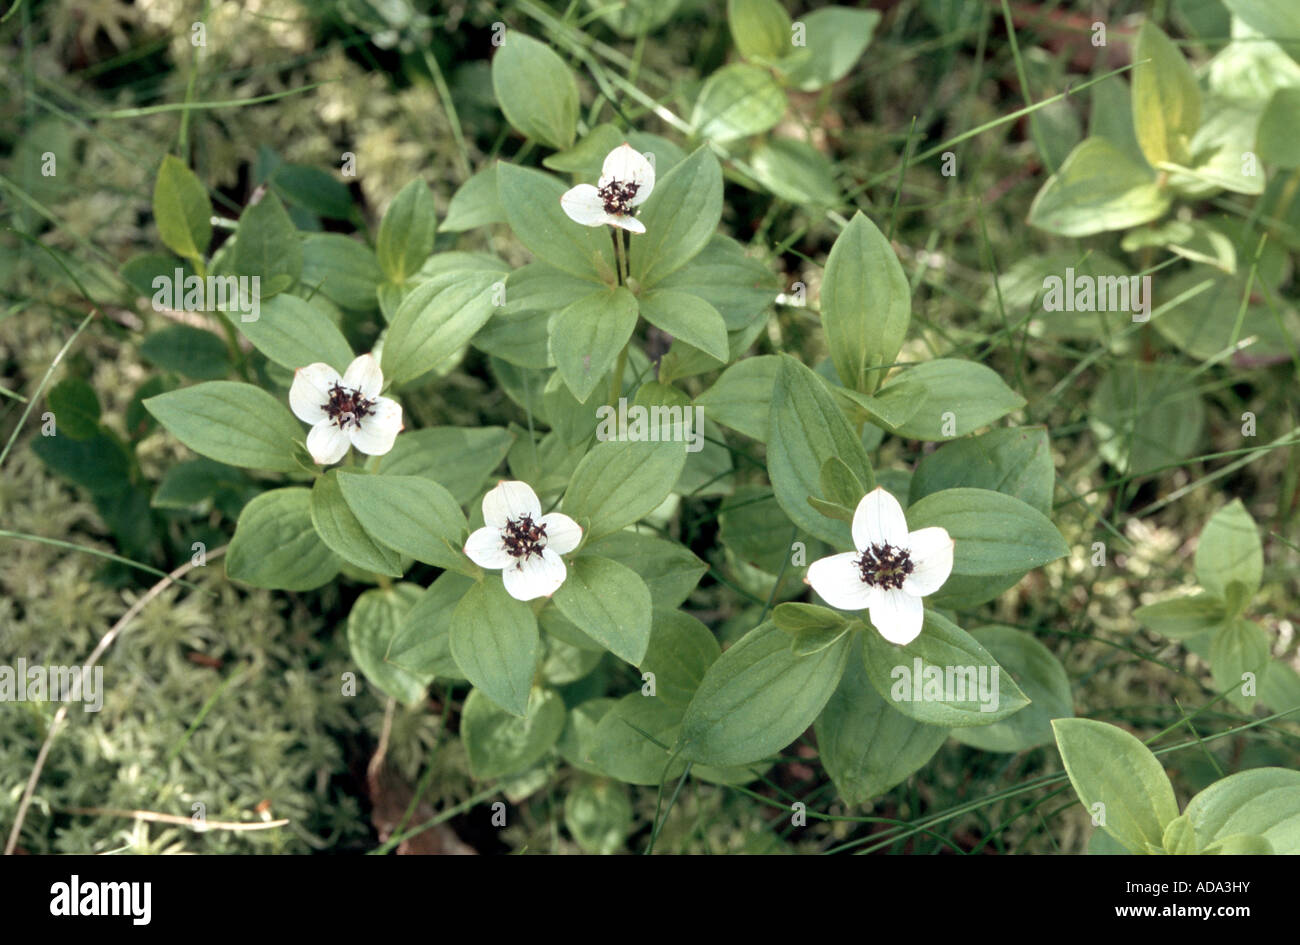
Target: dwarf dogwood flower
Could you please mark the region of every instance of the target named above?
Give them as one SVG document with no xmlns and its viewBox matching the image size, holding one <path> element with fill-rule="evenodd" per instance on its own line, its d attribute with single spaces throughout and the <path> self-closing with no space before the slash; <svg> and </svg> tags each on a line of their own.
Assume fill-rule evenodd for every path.
<svg viewBox="0 0 1300 945">
<path fill-rule="evenodd" d="M 299 419 L 313 425 L 305 443 L 315 463 L 328 466 L 341 460 L 351 446 L 368 455 L 382 455 L 391 450 L 396 436 L 403 427 L 401 406 L 394 400 L 379 396 L 383 386 L 383 377 L 377 360 L 369 353 L 354 359 L 341 377 L 329 364 L 317 362 L 297 370 L 289 394 L 290 407 Z"/>
<path fill-rule="evenodd" d="M 582 529 L 571 517 L 555 511 L 542 516 L 539 500 L 532 488 L 520 481 L 502 481 L 484 496 L 482 508 L 485 525 L 471 534 L 462 550 L 473 562 L 484 568 L 501 570 L 505 588 L 512 597 L 524 601 L 554 594 L 565 580 L 568 571 L 560 555 L 576 550 L 582 538 Z"/>
<path fill-rule="evenodd" d="M 609 153 L 604 161 L 601 175 L 596 186 L 581 183 L 561 195 L 561 207 L 572 220 L 587 226 L 613 225 L 636 233 L 645 233 L 645 227 L 634 215 L 635 209 L 648 198 L 654 187 L 655 175 L 654 167 L 647 159 L 628 144 L 624 143 Z"/>
<path fill-rule="evenodd" d="M 938 591 L 952 571 L 954 541 L 943 527 L 927 527 L 909 533 L 902 506 L 891 494 L 879 487 L 859 501 L 852 522 L 852 536 L 856 551 L 828 556 L 811 563 L 806 580 L 827 603 L 840 610 L 869 610 L 871 622 L 886 640 L 901 645 L 909 643 L 920 633 L 923 621 L 923 597 Z"/>
</svg>

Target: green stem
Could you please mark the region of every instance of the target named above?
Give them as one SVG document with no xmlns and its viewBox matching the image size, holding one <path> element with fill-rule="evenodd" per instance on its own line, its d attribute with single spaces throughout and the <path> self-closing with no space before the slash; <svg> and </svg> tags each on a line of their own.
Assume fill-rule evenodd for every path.
<svg viewBox="0 0 1300 945">
<path fill-rule="evenodd" d="M 622 392 L 622 382 L 627 360 L 628 352 L 631 343 L 630 339 L 623 347 L 617 359 L 611 379 L 608 404 L 612 408 L 616 408 L 619 397 Z"/>
</svg>

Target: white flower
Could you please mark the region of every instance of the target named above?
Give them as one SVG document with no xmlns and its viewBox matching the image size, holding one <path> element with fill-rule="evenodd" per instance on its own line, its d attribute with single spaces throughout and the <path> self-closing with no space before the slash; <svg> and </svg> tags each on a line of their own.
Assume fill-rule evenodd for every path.
<svg viewBox="0 0 1300 945">
<path fill-rule="evenodd" d="M 628 144 L 624 143 L 609 153 L 602 166 L 602 173 L 596 186 L 581 183 L 561 195 L 561 207 L 572 220 L 587 226 L 613 225 L 636 233 L 645 233 L 645 227 L 634 215 L 635 208 L 644 202 L 652 192 L 655 181 L 654 167 L 647 159 Z"/>
<path fill-rule="evenodd" d="M 923 621 L 923 597 L 938 591 L 952 571 L 954 541 L 942 527 L 927 527 L 909 533 L 902 506 L 880 486 L 860 500 L 853 517 L 852 534 L 856 552 L 837 554 L 812 562 L 805 579 L 828 604 L 842 610 L 870 610 L 871 622 L 886 640 L 903 646 L 920 634 Z"/>
<path fill-rule="evenodd" d="M 305 443 L 314 461 L 322 465 L 330 465 L 342 459 L 351 445 L 367 455 L 382 455 L 391 450 L 397 433 L 403 428 L 402 408 L 395 400 L 379 396 L 383 386 L 383 376 L 377 361 L 372 354 L 364 354 L 353 360 L 342 377 L 328 364 L 317 362 L 297 370 L 289 392 L 290 407 L 299 419 L 313 425 Z"/>
<path fill-rule="evenodd" d="M 524 601 L 554 594 L 565 580 L 568 571 L 560 555 L 576 550 L 582 538 L 582 528 L 569 516 L 555 512 L 542 515 L 539 500 L 532 488 L 520 481 L 502 481 L 484 496 L 482 507 L 485 526 L 470 534 L 463 551 L 473 562 L 484 568 L 501 570 L 505 588 L 512 597 Z"/>
</svg>

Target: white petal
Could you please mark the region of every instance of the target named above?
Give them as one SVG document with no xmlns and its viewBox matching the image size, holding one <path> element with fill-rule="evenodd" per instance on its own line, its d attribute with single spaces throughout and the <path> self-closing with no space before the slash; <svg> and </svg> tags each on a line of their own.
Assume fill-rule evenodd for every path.
<svg viewBox="0 0 1300 945">
<path fill-rule="evenodd" d="M 913 596 L 922 597 L 933 593 L 941 587 L 951 573 L 953 565 L 953 552 L 955 543 L 945 529 L 936 526 L 921 529 L 910 533 L 908 541 L 910 556 L 915 569 L 905 578 L 902 589 Z"/>
<path fill-rule="evenodd" d="M 513 565 L 514 559 L 506 550 L 503 543 L 501 529 L 486 526 L 471 533 L 463 549 L 464 553 L 476 564 L 483 568 L 500 569 Z"/>
<path fill-rule="evenodd" d="M 924 609 L 921 599 L 901 590 L 894 589 L 882 591 L 873 602 L 870 609 L 871 622 L 886 640 L 897 645 L 905 645 L 915 639 L 921 631 L 924 617 Z"/>
<path fill-rule="evenodd" d="M 483 497 L 482 508 L 485 524 L 498 528 L 504 528 L 508 521 L 516 521 L 526 515 L 536 522 L 540 521 L 541 511 L 540 503 L 534 491 L 525 483 L 518 481 L 502 481 Z"/>
<path fill-rule="evenodd" d="M 378 360 L 368 353 L 355 358 L 347 368 L 343 377 L 343 386 L 358 391 L 365 399 L 373 399 L 378 397 L 383 387 L 383 377 Z"/>
<path fill-rule="evenodd" d="M 574 221 L 587 226 L 599 226 L 605 224 L 607 217 L 604 208 L 604 202 L 599 195 L 595 186 L 588 184 L 580 184 L 565 192 L 560 198 L 562 209 Z"/>
<path fill-rule="evenodd" d="M 542 516 L 539 521 L 546 527 L 547 542 L 545 547 L 559 554 L 565 554 L 577 548 L 582 538 L 582 530 L 575 520 L 563 513 L 553 512 Z"/>
<path fill-rule="evenodd" d="M 540 597 L 550 597 L 563 583 L 567 575 L 567 568 L 558 554 L 547 548 L 539 555 L 528 555 L 503 570 L 502 575 L 505 588 L 512 597 L 522 601 L 527 601 Z"/>
<path fill-rule="evenodd" d="M 901 506 L 897 500 L 882 487 L 878 487 L 860 501 L 855 511 L 852 523 L 852 534 L 855 547 L 860 551 L 864 551 L 872 544 L 888 544 L 895 547 L 905 547 L 908 537 L 907 523 Z"/>
<path fill-rule="evenodd" d="M 875 598 L 877 589 L 863 582 L 857 563 L 860 556 L 855 553 L 849 552 L 834 555 L 816 560 L 808 568 L 806 579 L 820 597 L 833 607 L 843 610 L 856 611 L 867 609 Z"/>
<path fill-rule="evenodd" d="M 646 232 L 645 226 L 636 217 L 621 215 L 614 215 L 610 214 L 605 217 L 605 222 L 613 226 L 621 228 L 633 233 L 642 234 Z"/>
<path fill-rule="evenodd" d="M 368 455 L 384 455 L 392 449 L 396 435 L 403 429 L 401 406 L 394 400 L 381 397 L 376 400 L 371 413 L 361 419 L 359 427 L 349 428 L 348 432 L 351 442 L 359 451 Z"/>
<path fill-rule="evenodd" d="M 641 204 L 652 192 L 655 182 L 655 174 L 654 167 L 646 157 L 628 144 L 624 143 L 609 153 L 603 163 L 600 181 L 602 185 L 612 179 L 624 184 L 635 183 L 638 187 L 637 192 L 630 202 L 634 206 Z"/>
<path fill-rule="evenodd" d="M 289 394 L 289 401 L 292 411 L 299 419 L 312 424 L 319 422 L 324 415 L 322 407 L 329 402 L 329 390 L 342 380 L 336 370 L 324 363 L 318 362 L 296 370 Z"/>
<path fill-rule="evenodd" d="M 330 465 L 341 460 L 350 447 L 350 439 L 333 421 L 323 420 L 314 425 L 307 437 L 306 445 L 314 461 L 322 465 Z"/>
</svg>

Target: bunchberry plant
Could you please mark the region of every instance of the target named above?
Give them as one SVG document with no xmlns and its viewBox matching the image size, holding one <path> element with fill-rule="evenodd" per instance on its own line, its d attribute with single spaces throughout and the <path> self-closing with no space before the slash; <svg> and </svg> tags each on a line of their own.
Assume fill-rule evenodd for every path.
<svg viewBox="0 0 1300 945">
<path fill-rule="evenodd" d="M 1130 57 L 1047 99 L 1030 94 L 1050 64 L 1021 54 L 1011 4 L 1001 9 L 1024 107 L 989 116 L 927 103 L 905 119 L 891 106 L 892 74 L 931 58 L 934 101 L 945 102 L 948 66 L 969 33 L 983 58 L 991 19 L 945 3 L 906 4 L 882 30 L 879 11 L 730 0 L 713 48 L 671 60 L 661 32 L 681 26 L 676 3 L 574 4 L 564 13 L 530 0 L 452 28 L 445 14 L 404 1 L 342 4 L 331 26 L 401 62 L 402 77 L 446 123 L 444 166 L 374 170 L 386 147 L 351 145 L 335 166 L 288 162 L 264 144 L 236 189 L 186 136 L 151 166 L 153 251 L 121 265 L 120 336 L 166 321 L 137 344 L 147 376 L 134 379 L 120 429 L 79 365 L 46 396 L 56 432 L 33 447 L 43 461 L 89 492 L 121 552 L 160 564 L 228 544 L 217 566 L 231 586 L 284 592 L 327 624 L 319 636 L 349 663 L 329 699 L 374 695 L 384 709 L 378 756 L 402 728 L 438 731 L 436 757 L 494 804 L 543 807 L 582 850 L 654 849 L 668 829 L 684 847 L 708 835 L 709 803 L 781 812 L 781 840 L 814 820 L 882 827 L 870 850 L 931 836 L 931 787 L 1047 772 L 1008 794 L 1073 786 L 1096 853 L 1300 853 L 1300 778 L 1279 750 L 1228 773 L 1207 749 L 1209 772 L 1181 805 L 1160 756 L 1176 748 L 1277 723 L 1300 703 L 1281 607 L 1288 579 L 1264 566 L 1290 549 L 1298 466 L 1284 466 L 1276 502 L 1214 501 L 1195 549 L 1196 593 L 1165 599 L 1185 537 L 1152 516 L 1247 465 L 1295 450 L 1294 410 L 1256 392 L 1293 389 L 1297 351 L 1290 251 L 1300 248 L 1294 127 L 1300 108 L 1299 23 L 1284 0 L 1224 0 L 1224 36 L 1180 45 L 1152 20 L 1132 29 Z M 1153 748 L 1098 715 L 1131 684 L 1167 733 L 1190 729 L 1191 742 Z M 492 51 L 480 70 L 444 71 L 435 53 L 462 28 Z M 830 107 L 843 83 L 869 77 L 868 130 L 845 126 Z M 1024 118 L 1026 138 L 995 177 L 978 142 Z M 511 812 L 490 815 L 514 849 L 535 842 Z M 940 56 L 899 55 L 898 38 L 915 29 Z M 1109 610 L 1120 571 L 1144 606 Z M 970 847 L 1012 849 L 994 820 Z M 1260 447 L 1246 441 L 1265 410 L 1278 435 Z M 1132 683 L 1122 652 L 1162 672 Z M 1025 202 L 1012 219 L 992 210 L 1019 187 Z M 687 782 L 709 791 L 675 807 Z"/>
</svg>

